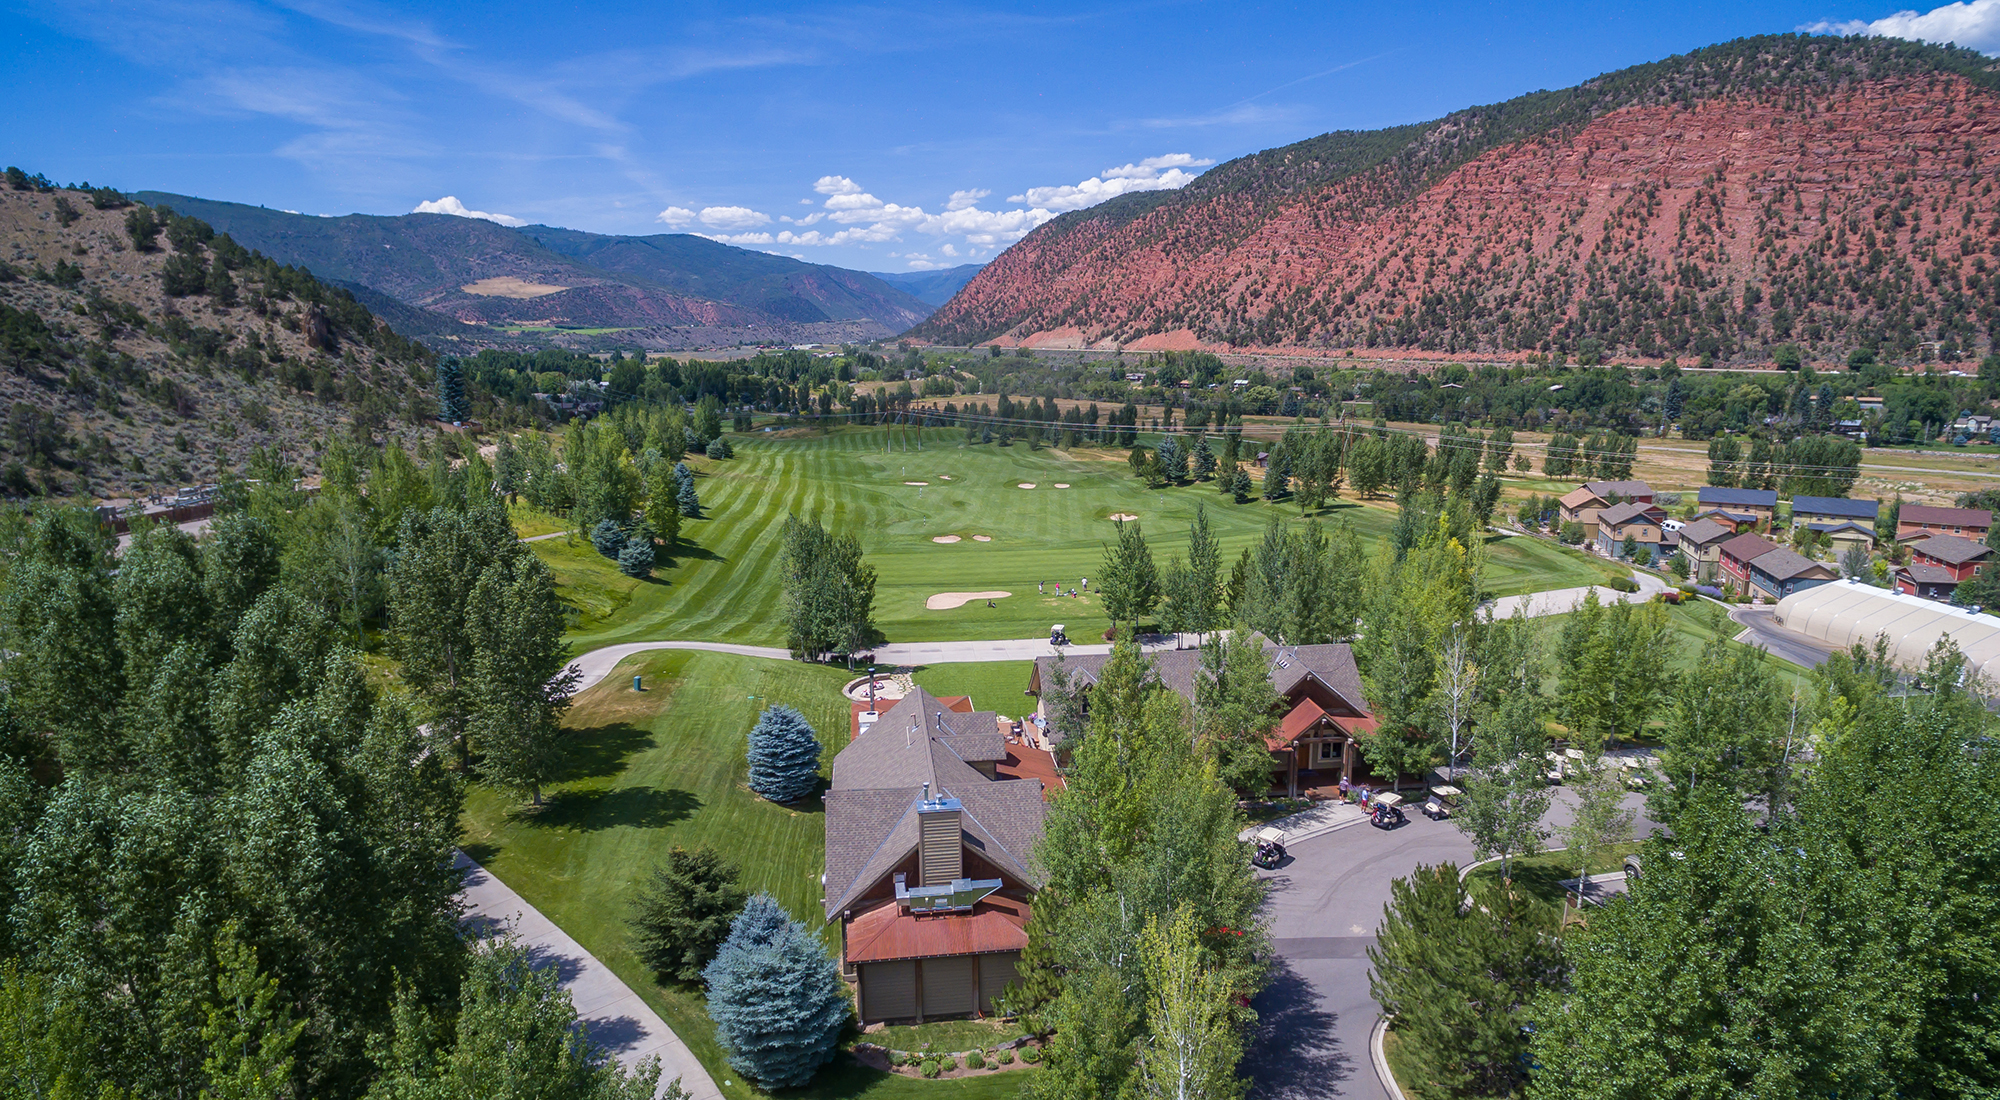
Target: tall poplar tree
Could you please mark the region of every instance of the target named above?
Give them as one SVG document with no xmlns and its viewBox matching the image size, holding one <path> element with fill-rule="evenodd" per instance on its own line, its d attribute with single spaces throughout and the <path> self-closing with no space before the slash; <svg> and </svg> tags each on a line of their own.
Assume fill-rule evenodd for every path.
<svg viewBox="0 0 2000 1100">
<path fill-rule="evenodd" d="M 562 640 L 567 617 L 549 568 L 539 558 L 525 554 L 490 564 L 475 585 L 468 604 L 467 632 L 473 654 L 468 731 L 483 755 L 480 770 L 494 784 L 527 794 L 534 806 L 542 805 L 542 787 L 559 777 L 567 757 L 567 743 L 558 718 L 567 707 L 581 672 L 567 668 L 570 647 Z"/>
</svg>

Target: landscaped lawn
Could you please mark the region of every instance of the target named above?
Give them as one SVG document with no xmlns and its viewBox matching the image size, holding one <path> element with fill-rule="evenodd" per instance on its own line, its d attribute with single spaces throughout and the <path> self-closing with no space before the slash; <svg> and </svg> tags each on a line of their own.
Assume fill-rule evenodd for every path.
<svg viewBox="0 0 2000 1100">
<path fill-rule="evenodd" d="M 976 708 L 1015 717 L 1033 712 L 1035 699 L 1025 693 L 1032 670 L 1032 661 L 954 663 L 925 666 L 915 670 L 914 679 L 919 686 L 937 696 L 970 696 Z"/>
<path fill-rule="evenodd" d="M 552 538 L 531 547 L 552 566 L 577 611 L 570 641 L 580 651 L 620 642 L 672 638 L 783 645 L 776 570 L 786 515 L 810 516 L 859 539 L 878 576 L 875 618 L 888 641 L 1021 638 L 1045 635 L 1052 623 L 1065 623 L 1073 637 L 1088 637 L 1108 626 L 1095 593 L 1077 599 L 1056 594 L 1099 572 L 1104 545 L 1115 537 L 1112 513 L 1138 515 L 1160 565 L 1185 548 L 1187 527 L 1198 503 L 1205 505 L 1228 560 L 1257 540 L 1272 515 L 1300 522 L 1296 505 L 1233 504 L 1210 483 L 1149 491 L 1133 478 L 1125 463 L 1018 444 L 961 446 L 957 430 L 930 430 L 920 451 L 889 429 L 853 428 L 733 438 L 738 456 L 725 462 L 691 458 L 705 515 L 683 525 L 683 543 L 649 582 L 626 578 L 585 543 Z M 1317 517 L 1322 523 L 1347 522 L 1371 545 L 1394 524 L 1393 506 L 1343 500 Z M 949 610 L 928 610 L 925 601 L 936 592 L 1008 591 L 991 609 L 983 598 Z M 952 534 L 961 541 L 942 545 L 932 539 Z"/>
<path fill-rule="evenodd" d="M 1482 577 L 1486 593 L 1491 596 L 1502 596 L 1598 584 L 1615 577 L 1630 578 L 1629 568 L 1536 537 L 1491 535 L 1486 541 L 1487 561 Z"/>
<path fill-rule="evenodd" d="M 1577 863 L 1567 851 L 1553 851 L 1513 860 L 1511 866 L 1513 884 L 1548 909 L 1560 911 L 1566 893 L 1560 882 L 1576 877 Z M 1587 873 L 1594 875 L 1621 870 L 1624 857 L 1642 850 L 1643 842 L 1635 841 L 1611 845 L 1592 856 Z M 1473 886 L 1496 887 L 1501 880 L 1501 863 L 1495 862 L 1476 867 L 1468 876 L 1468 884 Z"/>
</svg>

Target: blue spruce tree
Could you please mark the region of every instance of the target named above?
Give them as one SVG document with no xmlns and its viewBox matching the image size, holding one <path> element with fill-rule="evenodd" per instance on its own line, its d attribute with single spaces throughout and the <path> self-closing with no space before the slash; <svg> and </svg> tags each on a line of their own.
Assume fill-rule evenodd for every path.
<svg viewBox="0 0 2000 1100">
<path fill-rule="evenodd" d="M 804 1086 L 831 1057 L 852 1008 L 836 964 L 804 926 L 793 920 L 768 893 L 753 895 L 733 923 L 729 937 L 702 975 L 708 987 L 707 1007 L 716 1027 L 716 1036 L 732 1067 L 765 1090 Z"/>
<path fill-rule="evenodd" d="M 677 462 L 673 471 L 677 488 L 676 503 L 680 514 L 685 517 L 698 517 L 700 513 L 700 504 L 692 472 L 684 462 Z"/>
<path fill-rule="evenodd" d="M 629 576 L 642 578 L 650 575 L 656 564 L 656 551 L 650 531 L 640 531 L 627 538 L 616 556 L 620 571 Z"/>
<path fill-rule="evenodd" d="M 788 706 L 775 705 L 766 709 L 750 732 L 748 749 L 749 785 L 754 792 L 773 802 L 788 803 L 807 797 L 818 787 L 821 747 L 811 726 L 800 712 Z"/>
<path fill-rule="evenodd" d="M 590 537 L 593 545 L 599 553 L 608 558 L 617 558 L 627 543 L 627 535 L 623 528 L 613 519 L 606 518 L 599 521 L 591 528 Z"/>
</svg>

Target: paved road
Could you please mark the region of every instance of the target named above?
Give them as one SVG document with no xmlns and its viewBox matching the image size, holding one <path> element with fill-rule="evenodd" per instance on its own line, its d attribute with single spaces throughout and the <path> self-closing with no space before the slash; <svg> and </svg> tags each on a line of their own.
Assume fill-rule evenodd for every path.
<svg viewBox="0 0 2000 1100">
<path fill-rule="evenodd" d="M 1390 895 L 1390 881 L 1408 874 L 1418 865 L 1450 860 L 1463 866 L 1474 860 L 1472 845 L 1454 825 L 1412 814 L 1407 824 L 1390 832 L 1359 823 L 1288 845 L 1289 860 L 1276 870 L 1258 873 L 1272 889 L 1266 909 L 1279 962 L 1271 983 L 1253 1002 L 1261 1017 L 1245 1063 L 1257 1100 L 1303 1100 L 1331 1097 L 1377 1100 L 1389 1098 L 1370 1062 L 1367 1041 L 1380 1009 L 1369 992 L 1367 951 Z M 1634 836 L 1647 836 L 1656 825 L 1643 814 L 1643 797 L 1633 794 L 1625 804 L 1636 811 Z M 1573 804 L 1561 790 L 1547 820 L 1552 827 L 1570 822 Z"/>
<path fill-rule="evenodd" d="M 524 899 L 461 852 L 455 863 L 465 874 L 461 897 L 465 903 L 465 923 L 483 937 L 497 934 L 505 928 L 513 932 L 537 968 L 555 967 L 588 1036 L 613 1054 L 628 1070 L 650 1055 L 661 1058 L 661 1089 L 678 1077 L 691 1100 L 722 1100 L 720 1091 L 705 1068 L 667 1024 L 618 977 Z"/>
<path fill-rule="evenodd" d="M 1729 618 L 1745 628 L 1736 636 L 1735 641 L 1763 648 L 1773 655 L 1806 669 L 1817 668 L 1837 648 L 1821 640 L 1777 625 L 1774 620 L 1774 609 L 1737 607 L 1729 610 Z"/>
<path fill-rule="evenodd" d="M 1644 602 L 1661 592 L 1672 590 L 1672 586 L 1652 574 L 1634 570 L 1631 575 L 1639 587 L 1637 592 L 1625 593 L 1601 586 L 1587 586 L 1561 589 L 1496 598 L 1488 603 L 1496 620 L 1510 618 L 1517 608 L 1524 609 L 1528 617 L 1567 613 L 1582 604 L 1589 593 L 1596 592 L 1600 603 L 1629 602 Z"/>
</svg>

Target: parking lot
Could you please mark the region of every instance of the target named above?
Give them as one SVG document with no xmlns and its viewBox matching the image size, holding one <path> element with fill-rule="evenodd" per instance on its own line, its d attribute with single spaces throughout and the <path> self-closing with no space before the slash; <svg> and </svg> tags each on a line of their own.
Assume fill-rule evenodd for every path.
<svg viewBox="0 0 2000 1100">
<path fill-rule="evenodd" d="M 1369 1034 L 1380 1012 L 1370 993 L 1367 952 L 1390 895 L 1390 883 L 1420 865 L 1451 861 L 1462 867 L 1474 861 L 1472 844 L 1450 821 L 1432 821 L 1411 810 L 1407 823 L 1392 830 L 1378 829 L 1362 821 L 1288 846 L 1288 859 L 1275 870 L 1258 872 L 1271 885 L 1267 911 L 1278 961 L 1270 984 L 1252 1003 L 1260 1015 L 1258 1032 L 1243 1063 L 1256 1097 L 1283 1100 L 1328 1097 L 1388 1100 L 1369 1057 Z M 1628 795 L 1625 806 L 1635 811 L 1634 837 L 1647 836 L 1656 826 L 1644 815 L 1643 796 Z M 1553 829 L 1570 821 L 1572 801 L 1560 790 L 1545 822 Z"/>
</svg>

